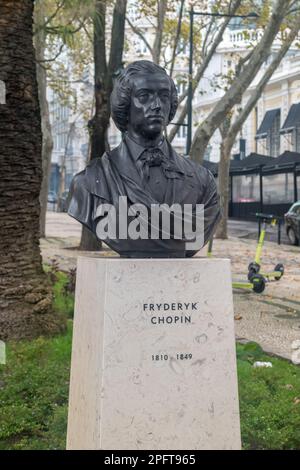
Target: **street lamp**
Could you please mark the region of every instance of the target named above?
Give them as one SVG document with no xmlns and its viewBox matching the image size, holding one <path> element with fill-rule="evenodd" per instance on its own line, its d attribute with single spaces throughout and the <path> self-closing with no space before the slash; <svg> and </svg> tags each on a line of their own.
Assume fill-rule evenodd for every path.
<svg viewBox="0 0 300 470">
<path fill-rule="evenodd" d="M 194 16 L 200 16 L 198 15 L 206 16 L 219 17 L 242 18 L 257 18 L 260 16 L 256 13 L 252 12 L 246 15 L 236 15 L 216 13 L 198 12 L 193 10 L 193 6 L 189 12 L 190 23 L 189 34 L 190 51 L 189 52 L 189 77 L 188 92 L 187 115 L 188 120 L 187 127 L 187 131 L 186 154 L 188 155 L 190 151 L 192 140 L 192 109 L 193 91 L 193 87 L 192 83 L 193 75 L 193 32 Z"/>
</svg>

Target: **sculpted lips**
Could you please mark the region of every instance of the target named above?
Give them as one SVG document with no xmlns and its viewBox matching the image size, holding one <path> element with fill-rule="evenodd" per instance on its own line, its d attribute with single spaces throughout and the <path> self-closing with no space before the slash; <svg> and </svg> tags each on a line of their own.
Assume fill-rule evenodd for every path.
<svg viewBox="0 0 300 470">
<path fill-rule="evenodd" d="M 164 118 L 163 116 L 159 115 L 151 115 L 147 117 L 148 119 L 163 120 Z"/>
</svg>

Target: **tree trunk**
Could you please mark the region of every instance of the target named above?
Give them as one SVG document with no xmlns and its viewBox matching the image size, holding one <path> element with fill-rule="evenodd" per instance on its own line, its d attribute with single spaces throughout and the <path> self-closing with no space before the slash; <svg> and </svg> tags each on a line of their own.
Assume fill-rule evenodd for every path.
<svg viewBox="0 0 300 470">
<path fill-rule="evenodd" d="M 97 251 L 101 250 L 102 246 L 102 244 L 92 232 L 87 228 L 83 226 L 82 231 L 81 239 L 79 248 L 80 250 L 89 251 Z"/>
<path fill-rule="evenodd" d="M 114 8 L 111 34 L 110 55 L 108 65 L 106 59 L 106 37 L 105 33 L 106 13 L 106 1 L 102 0 L 96 0 L 96 14 L 94 20 L 94 56 L 95 74 L 94 78 L 95 86 L 95 113 L 89 124 L 91 139 L 91 159 L 102 156 L 107 149 L 107 135 L 110 119 L 110 97 L 113 86 L 113 79 L 120 71 L 122 67 L 122 60 L 124 45 L 125 19 L 127 0 L 116 0 Z M 93 251 L 101 249 L 101 243 L 89 230 L 84 227 L 82 233 L 80 245 L 80 249 Z"/>
<path fill-rule="evenodd" d="M 234 138 L 233 141 L 229 138 L 223 138 L 220 148 L 220 159 L 218 167 L 218 188 L 220 196 L 220 204 L 222 215 L 221 219 L 218 225 L 216 232 L 216 238 L 226 239 L 228 238 L 227 227 L 228 215 L 229 193 L 229 176 L 230 160 L 231 150 L 234 143 Z"/>
<path fill-rule="evenodd" d="M 106 42 L 105 33 L 106 11 L 106 2 L 102 0 L 96 0 L 96 11 L 94 21 L 94 68 L 95 66 L 94 79 L 95 107 L 95 113 L 89 124 L 91 139 L 91 159 L 102 156 L 106 149 L 106 135 L 109 123 L 110 112 L 108 82 L 108 69 L 106 61 Z"/>
<path fill-rule="evenodd" d="M 175 63 L 176 56 L 180 38 L 182 25 L 182 21 L 184 6 L 185 0 L 180 0 L 180 6 L 178 22 L 176 30 L 176 34 L 172 53 L 172 58 L 169 75 L 172 77 Z"/>
<path fill-rule="evenodd" d="M 42 179 L 41 153 L 42 139 L 36 75 L 36 69 L 32 27 L 33 4 L 32 0 L 2 0 L 0 4 L 0 80 L 5 81 L 7 93 L 6 105 L 0 105 L 0 167 L 1 171 L 0 188 L 0 214 L 1 218 L 0 237 L 0 340 L 27 338 L 32 338 L 40 335 L 56 333 L 63 330 L 63 321 L 52 311 L 52 289 L 43 270 L 39 244 L 39 222 L 40 210 L 39 197 Z"/>
<path fill-rule="evenodd" d="M 153 55 L 152 55 L 154 63 L 159 64 L 161 52 L 161 49 L 163 34 L 165 18 L 166 13 L 167 9 L 167 1 L 165 0 L 157 0 L 157 25 L 155 38 L 152 50 L 153 51 Z"/>
<path fill-rule="evenodd" d="M 45 58 L 45 31 L 43 28 L 39 28 L 35 34 L 34 39 L 37 64 L 37 77 L 39 96 L 39 101 L 41 113 L 42 135 L 42 166 L 43 176 L 40 194 L 40 203 L 41 207 L 40 222 L 40 236 L 45 238 L 46 217 L 48 198 L 49 182 L 51 171 L 51 159 L 53 147 L 49 110 L 46 91 L 47 85 L 47 75 L 46 70 L 43 66 L 43 62 Z M 43 0 L 35 3 L 35 26 L 41 26 L 45 20 L 45 16 L 43 10 Z"/>
<path fill-rule="evenodd" d="M 60 166 L 59 185 L 57 197 L 57 209 L 59 213 L 62 209 L 61 204 L 62 196 L 64 192 L 66 189 L 66 160 L 69 147 L 72 141 L 76 126 L 75 120 L 74 122 L 69 123 L 69 127 L 63 156 L 62 157 Z"/>
</svg>

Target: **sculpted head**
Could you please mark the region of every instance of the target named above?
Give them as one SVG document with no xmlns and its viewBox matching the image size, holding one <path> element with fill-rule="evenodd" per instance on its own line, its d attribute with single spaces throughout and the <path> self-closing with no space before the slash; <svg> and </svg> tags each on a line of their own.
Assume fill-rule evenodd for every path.
<svg viewBox="0 0 300 470">
<path fill-rule="evenodd" d="M 167 74 L 163 68 L 149 61 L 141 60 L 128 65 L 116 81 L 114 87 L 111 97 L 111 109 L 112 117 L 117 127 L 123 132 L 128 131 L 133 134 L 140 135 L 147 139 L 152 139 L 161 134 L 164 129 L 174 117 L 178 104 L 177 90 L 173 81 Z"/>
</svg>

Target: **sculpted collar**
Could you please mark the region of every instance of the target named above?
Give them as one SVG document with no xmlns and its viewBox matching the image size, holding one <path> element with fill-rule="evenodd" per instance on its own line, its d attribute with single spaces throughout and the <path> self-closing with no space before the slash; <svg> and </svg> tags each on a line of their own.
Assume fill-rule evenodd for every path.
<svg viewBox="0 0 300 470">
<path fill-rule="evenodd" d="M 128 147 L 131 154 L 134 160 L 137 161 L 144 152 L 149 149 L 148 147 L 144 147 L 139 144 L 130 137 L 129 136 L 127 132 L 126 132 L 124 136 L 124 138 L 125 142 Z M 169 153 L 168 145 L 165 138 L 162 138 L 161 142 L 155 147 L 160 149 L 166 158 L 170 158 Z"/>
</svg>

